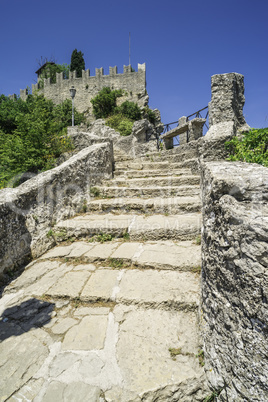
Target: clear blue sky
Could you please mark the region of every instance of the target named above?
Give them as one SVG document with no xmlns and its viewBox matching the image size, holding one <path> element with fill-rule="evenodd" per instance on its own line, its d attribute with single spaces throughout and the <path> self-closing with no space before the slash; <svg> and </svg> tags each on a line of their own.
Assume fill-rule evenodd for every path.
<svg viewBox="0 0 268 402">
<path fill-rule="evenodd" d="M 164 0 L 99 0 L 90 1 L 82 0 L 47 0 L 43 2 L 36 0 L 0 0 L 0 93 L 13 94 L 36 81 L 35 72 L 38 67 L 37 60 L 41 57 L 55 58 L 57 63 L 70 63 L 71 52 L 76 48 L 84 53 L 86 65 L 91 71 L 91 75 L 95 75 L 95 68 L 103 67 L 106 75 L 109 71 L 109 66 L 117 65 L 120 73 L 128 62 L 128 55 L 129 32 L 131 32 L 131 64 L 136 69 L 138 63 L 146 62 L 147 70 L 147 88 L 150 98 L 149 107 L 160 109 L 163 123 L 177 120 L 181 115 L 188 115 L 205 106 L 210 100 L 210 77 L 214 74 L 232 72 L 237 72 L 245 75 L 245 91 L 246 101 L 244 112 L 248 124 L 253 127 L 268 127 L 268 61 L 267 40 L 268 0 Z"/>
</svg>

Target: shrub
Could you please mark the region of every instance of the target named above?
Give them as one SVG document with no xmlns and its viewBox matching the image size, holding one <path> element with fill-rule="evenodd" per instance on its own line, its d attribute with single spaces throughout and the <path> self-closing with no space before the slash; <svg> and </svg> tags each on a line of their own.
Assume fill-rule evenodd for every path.
<svg viewBox="0 0 268 402">
<path fill-rule="evenodd" d="M 235 137 L 230 141 L 226 142 L 226 147 L 230 154 L 227 160 L 234 161 L 240 161 L 252 163 L 257 163 L 268 167 L 268 128 L 264 128 L 262 129 L 252 129 L 248 132 L 244 133 L 242 137 Z"/>
<path fill-rule="evenodd" d="M 137 104 L 133 102 L 128 101 L 124 101 L 126 102 L 123 102 L 119 108 L 118 108 L 120 113 L 126 117 L 134 121 L 140 120 L 142 116 L 141 110 Z"/>
<path fill-rule="evenodd" d="M 96 118 L 106 118 L 110 115 L 113 114 L 114 110 L 116 107 L 116 99 L 121 96 L 123 95 L 122 90 L 112 90 L 108 87 L 104 87 L 98 94 L 98 95 L 91 100 L 91 102 L 93 106 L 93 113 Z"/>
<path fill-rule="evenodd" d="M 143 117 L 148 119 L 151 122 L 149 123 L 155 124 L 156 120 L 156 117 L 154 112 L 147 106 L 145 108 L 144 106 L 143 113 Z"/>
<path fill-rule="evenodd" d="M 133 121 L 129 119 L 121 114 L 117 114 L 110 116 L 106 121 L 106 125 L 107 125 L 112 128 L 119 132 L 121 135 L 126 136 L 131 134 L 133 125 Z"/>
</svg>

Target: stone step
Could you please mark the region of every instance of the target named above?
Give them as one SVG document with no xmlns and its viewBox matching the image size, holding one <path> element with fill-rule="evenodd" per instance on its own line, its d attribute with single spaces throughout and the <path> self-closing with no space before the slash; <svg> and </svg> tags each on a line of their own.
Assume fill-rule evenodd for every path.
<svg viewBox="0 0 268 402">
<path fill-rule="evenodd" d="M 162 214 L 178 214 L 188 212 L 200 212 L 201 206 L 200 197 L 196 196 L 191 197 L 182 197 L 160 198 L 151 198 L 147 199 L 137 198 L 123 198 L 101 199 L 91 201 L 88 206 L 88 211 L 101 212 L 109 212 L 120 211 L 121 213 L 136 212 L 151 214 L 153 213 Z"/>
<path fill-rule="evenodd" d="M 116 178 L 112 180 L 103 181 L 103 185 L 114 187 L 118 186 L 119 187 L 135 187 L 144 188 L 149 186 L 153 186 L 157 187 L 161 186 L 165 187 L 169 186 L 171 187 L 175 186 L 192 185 L 200 185 L 200 175 L 185 175 L 183 176 L 177 176 L 159 177 L 137 178 L 127 179 L 123 177 L 121 178 Z"/>
<path fill-rule="evenodd" d="M 103 267 L 69 256 L 73 253 L 82 258 L 89 243 L 78 242 L 71 245 L 52 249 L 43 258 L 32 262 L 17 279 L 8 286 L 0 302 L 0 307 L 2 318 L 0 351 L 2 358 L 1 390 L 5 400 L 22 400 L 63 401 L 67 399 L 77 401 L 99 401 L 103 399 L 111 401 L 122 402 L 133 400 L 172 400 L 195 400 L 200 400 L 207 391 L 204 379 L 204 372 L 197 357 L 199 350 L 197 309 L 199 304 L 199 275 L 188 272 L 147 270 Z M 98 244 L 91 248 L 102 247 L 97 254 L 102 255 L 107 244 Z M 185 250 L 189 245 L 172 244 Z M 126 249 L 120 251 L 119 243 L 116 251 L 126 254 Z M 197 252 L 189 247 L 189 253 Z M 60 260 L 65 255 L 66 262 Z"/>
<path fill-rule="evenodd" d="M 83 241 L 77 241 L 71 244 L 59 246 L 52 249 L 43 255 L 39 260 L 49 259 L 51 264 L 55 263 L 52 259 L 62 259 L 66 262 L 70 262 L 74 261 L 78 264 L 84 264 L 100 262 L 115 269 L 137 267 L 143 269 L 170 270 L 181 271 L 200 272 L 201 266 L 201 247 L 194 241 L 174 241 L 168 240 L 140 242 L 120 241 L 114 240 L 112 241 L 103 243 Z M 39 275 L 39 271 L 35 270 L 35 275 Z M 91 270 L 90 265 L 87 270 Z M 69 265 L 67 267 L 69 273 Z"/>
<path fill-rule="evenodd" d="M 197 158 L 192 158 L 190 159 L 185 159 L 184 161 L 178 160 L 174 162 L 168 161 L 153 162 L 149 161 L 139 160 L 134 160 L 136 161 L 130 160 L 124 162 L 120 161 L 115 163 L 115 172 L 120 171 L 126 171 L 130 169 L 135 170 L 159 170 L 164 171 L 166 170 L 172 172 L 175 170 L 184 169 L 190 168 L 192 172 L 199 172 L 199 164 Z"/>
<path fill-rule="evenodd" d="M 128 169 L 137 170 L 172 170 L 176 169 L 183 168 L 183 164 L 182 162 L 176 163 L 170 163 L 169 161 L 151 162 L 153 161 L 130 160 L 129 161 L 121 162 L 116 162 L 115 165 L 116 170 L 120 170 L 120 169 L 124 170 Z"/>
<path fill-rule="evenodd" d="M 18 281 L 14 281 L 10 288 L 14 290 L 23 287 L 26 294 L 37 298 L 41 296 L 45 297 L 49 296 L 55 299 L 62 299 L 79 300 L 86 303 L 97 303 L 102 302 L 107 303 L 112 302 L 117 304 L 132 305 L 157 309 L 165 309 L 169 308 L 184 311 L 195 311 L 199 305 L 200 278 L 198 274 L 191 272 L 170 270 L 140 269 L 117 268 L 111 267 L 104 267 L 84 261 L 76 265 L 75 259 L 70 259 L 68 264 L 58 260 L 54 261 L 43 259 L 42 263 L 35 261 L 21 276 Z M 39 273 L 40 277 L 38 277 L 39 284 L 34 287 L 36 274 L 35 269 Z M 124 254 L 126 254 L 126 247 Z"/>
<path fill-rule="evenodd" d="M 128 233 L 130 240 L 152 240 L 167 239 L 186 240 L 193 239 L 200 234 L 201 224 L 201 214 L 197 213 L 165 216 L 163 215 L 153 215 L 149 216 L 125 214 L 117 215 L 111 214 L 86 214 L 77 216 L 71 219 L 59 222 L 54 228 L 55 236 L 59 238 L 71 238 L 90 237 L 99 234 L 109 234 L 115 237 L 121 237 Z M 58 236 L 57 233 L 62 233 L 62 236 Z"/>
<path fill-rule="evenodd" d="M 100 198 L 136 197 L 149 198 L 157 197 L 168 198 L 173 196 L 177 197 L 186 196 L 200 196 L 200 185 L 188 185 L 186 186 L 165 186 L 143 187 L 145 188 L 137 187 L 121 187 L 117 186 L 115 187 L 111 186 L 107 187 L 103 186 L 98 187 L 99 193 Z"/>
<path fill-rule="evenodd" d="M 181 147 L 177 147 L 172 150 L 168 151 L 164 151 L 156 153 L 151 153 L 141 157 L 140 159 L 141 161 L 160 162 L 162 161 L 167 162 L 182 162 L 191 159 L 198 159 L 198 153 L 196 148 L 190 148 L 186 149 Z"/>
<path fill-rule="evenodd" d="M 129 169 L 127 170 L 122 168 L 114 171 L 114 176 L 117 177 L 133 178 L 150 177 L 164 177 L 166 176 L 175 177 L 187 175 L 191 175 L 192 174 L 190 169 L 179 169 L 175 170 L 175 168 L 172 172 L 169 170 L 159 170 L 161 169 L 155 170 L 157 169 L 149 170 L 133 170 Z"/>
</svg>

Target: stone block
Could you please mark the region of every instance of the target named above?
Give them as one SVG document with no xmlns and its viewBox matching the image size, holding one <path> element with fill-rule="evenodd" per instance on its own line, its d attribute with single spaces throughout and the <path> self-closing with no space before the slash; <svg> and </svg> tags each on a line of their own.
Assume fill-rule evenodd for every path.
<svg viewBox="0 0 268 402">
<path fill-rule="evenodd" d="M 64 351 L 69 350 L 99 350 L 103 349 L 105 340 L 108 320 L 108 315 L 96 315 L 92 316 L 87 316 L 83 318 L 79 324 L 73 327 L 69 330 L 65 336 L 63 341 L 62 348 Z"/>
</svg>

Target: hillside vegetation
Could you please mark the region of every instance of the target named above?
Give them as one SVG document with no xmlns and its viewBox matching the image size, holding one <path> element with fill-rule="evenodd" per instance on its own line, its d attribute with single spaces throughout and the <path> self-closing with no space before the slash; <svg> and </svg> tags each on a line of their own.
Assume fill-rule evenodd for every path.
<svg viewBox="0 0 268 402">
<path fill-rule="evenodd" d="M 102 118 L 106 119 L 106 124 L 120 133 L 121 135 L 126 136 L 131 134 L 134 122 L 144 118 L 147 118 L 151 123 L 155 123 L 155 116 L 153 111 L 147 107 L 141 109 L 136 103 L 129 101 L 125 101 L 119 106 L 117 106 L 117 98 L 123 96 L 123 90 L 112 90 L 108 87 L 105 87 L 99 92 L 97 96 L 92 99 L 91 102 L 93 106 L 93 113 L 96 118 Z"/>
<path fill-rule="evenodd" d="M 45 99 L 43 95 L 29 95 L 26 101 L 19 99 L 13 100 L 1 94 L 0 99 L 0 188 L 17 186 L 21 181 L 21 176 L 26 173 L 37 173 L 52 168 L 55 164 L 56 159 L 63 153 L 72 149 L 72 145 L 67 136 L 67 126 L 71 125 L 71 100 L 66 100 L 60 105 L 54 105 L 52 101 Z M 83 115 L 75 111 L 75 120 L 76 124 L 80 124 L 84 119 Z"/>
<path fill-rule="evenodd" d="M 268 128 L 263 128 L 261 129 L 252 129 L 248 132 L 244 133 L 242 137 L 235 137 L 230 141 L 226 142 L 226 146 L 230 154 L 228 160 L 235 161 L 240 161 L 260 164 L 264 166 L 268 167 Z"/>
</svg>

